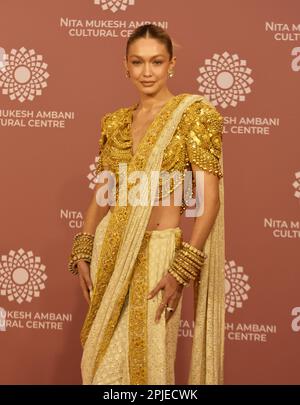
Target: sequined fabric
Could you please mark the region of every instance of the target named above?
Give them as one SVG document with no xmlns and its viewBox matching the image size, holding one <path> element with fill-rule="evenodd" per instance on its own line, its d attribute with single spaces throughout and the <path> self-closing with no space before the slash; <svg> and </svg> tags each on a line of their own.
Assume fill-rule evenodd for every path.
<svg viewBox="0 0 300 405">
<path fill-rule="evenodd" d="M 159 182 L 158 199 L 161 200 L 173 192 L 183 181 L 185 171 L 191 171 L 191 165 L 195 164 L 201 169 L 214 174 L 221 178 L 223 174 L 219 162 L 221 155 L 222 132 L 223 122 L 222 117 L 213 106 L 203 98 L 196 101 L 186 109 L 171 141 L 164 152 L 161 169 L 161 173 L 168 173 L 173 175 L 170 186 L 165 184 L 161 178 Z M 100 173 L 104 169 L 111 171 L 115 175 L 116 181 L 116 192 L 115 197 L 117 202 L 119 194 L 118 190 L 119 180 L 119 163 L 125 163 L 129 164 L 133 156 L 132 151 L 131 125 L 133 112 L 137 105 L 126 108 L 121 108 L 114 112 L 104 116 L 101 123 L 101 135 L 99 141 L 99 158 L 96 173 Z M 183 98 L 187 94 L 182 94 L 173 98 Z M 192 190 L 187 191 L 189 197 L 193 197 Z M 182 205 L 182 212 L 185 207 L 185 202 L 183 198 Z"/>
</svg>

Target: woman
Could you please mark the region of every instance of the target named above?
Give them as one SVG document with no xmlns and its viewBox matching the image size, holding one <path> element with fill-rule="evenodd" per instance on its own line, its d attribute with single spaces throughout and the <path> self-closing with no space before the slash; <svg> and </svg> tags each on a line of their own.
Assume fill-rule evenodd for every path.
<svg viewBox="0 0 300 405">
<path fill-rule="evenodd" d="M 148 24 L 137 28 L 128 40 L 125 61 L 126 75 L 138 89 L 140 102 L 130 107 L 120 109 L 103 117 L 101 127 L 100 154 L 97 172 L 101 176 L 86 214 L 84 228 L 75 237 L 69 264 L 71 272 L 78 274 L 83 293 L 90 306 L 81 334 L 83 347 L 82 374 L 84 384 L 174 384 L 174 367 L 183 288 L 194 280 L 195 288 L 195 324 L 189 384 L 222 384 L 223 374 L 224 294 L 224 239 L 221 146 L 222 118 L 213 106 L 201 96 L 186 94 L 172 95 L 167 86 L 168 78 L 173 76 L 176 59 L 173 55 L 172 42 L 167 33 L 157 26 Z M 184 243 L 179 225 L 180 216 L 188 204 L 182 193 L 182 186 L 188 169 L 192 174 L 197 211 L 190 240 Z M 181 173 L 169 181 L 167 189 L 162 178 L 155 178 L 153 199 L 153 182 L 141 181 L 136 184 L 134 180 L 140 172 L 148 179 L 155 173 Z M 107 200 L 105 190 L 109 181 L 103 175 L 107 169 L 115 176 L 116 193 Z M 131 202 L 120 203 L 122 197 L 131 196 Z M 123 167 L 127 168 L 128 179 L 124 176 Z M 177 204 L 178 189 L 181 200 Z M 197 206 L 198 201 L 202 201 L 201 207 Z"/>
</svg>

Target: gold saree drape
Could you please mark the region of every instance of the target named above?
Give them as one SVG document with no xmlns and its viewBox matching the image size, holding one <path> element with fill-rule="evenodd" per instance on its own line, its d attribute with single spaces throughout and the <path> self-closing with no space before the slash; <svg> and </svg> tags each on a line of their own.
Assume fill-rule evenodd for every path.
<svg viewBox="0 0 300 405">
<path fill-rule="evenodd" d="M 82 329 L 81 340 L 84 347 L 82 362 L 83 384 L 92 384 L 107 352 L 120 323 L 128 296 L 135 293 L 134 285 L 138 276 L 137 265 L 142 259 L 140 255 L 147 237 L 146 229 L 151 213 L 152 207 L 151 200 L 147 206 L 115 206 L 113 213 L 104 218 L 106 225 L 101 247 L 97 273 L 94 282 L 94 288 L 88 313 Z M 201 281 L 196 291 L 195 326 L 190 377 L 189 384 L 214 384 L 222 382 L 222 376 L 224 320 L 224 291 L 223 200 L 223 179 L 220 184 L 221 208 L 213 228 L 206 242 L 205 250 L 209 257 L 201 276 Z M 187 95 L 183 98 L 174 97 L 168 102 L 149 127 L 128 167 L 128 175 L 134 171 L 144 171 L 149 180 L 152 171 L 160 171 L 164 152 L 174 133 L 186 108 L 201 97 L 196 95 Z M 131 332 L 132 344 L 137 345 L 136 356 L 131 356 L 129 364 L 129 384 L 151 384 L 147 371 L 147 339 L 134 338 Z M 144 183 L 141 197 L 150 195 L 149 183 Z M 142 298 L 140 306 L 147 305 L 146 296 L 148 291 L 140 291 Z M 144 321 L 144 328 L 148 328 Z M 135 316 L 139 316 L 138 310 Z"/>
</svg>

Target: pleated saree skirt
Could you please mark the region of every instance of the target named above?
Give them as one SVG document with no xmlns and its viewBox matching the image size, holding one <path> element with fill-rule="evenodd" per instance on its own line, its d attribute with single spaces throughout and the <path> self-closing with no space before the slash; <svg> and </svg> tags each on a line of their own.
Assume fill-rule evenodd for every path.
<svg viewBox="0 0 300 405">
<path fill-rule="evenodd" d="M 157 385 L 164 384 L 174 384 L 174 366 L 176 355 L 178 331 L 181 312 L 181 299 L 175 311 L 169 320 L 165 320 L 164 311 L 159 322 L 155 322 L 156 311 L 162 300 L 162 290 L 152 300 L 147 300 L 148 295 L 166 273 L 174 257 L 176 249 L 180 247 L 182 236 L 181 228 L 177 227 L 163 230 L 146 231 L 135 263 L 131 283 L 118 322 L 103 358 L 97 366 L 93 377 L 92 384 L 110 385 L 141 384 Z M 97 314 L 96 316 L 83 349 L 82 374 L 83 384 L 86 384 L 87 367 L 94 367 L 98 344 L 97 338 Z M 91 264 L 90 266 L 93 285 L 95 284 L 101 248 L 111 212 L 110 212 L 101 220 L 96 230 Z"/>
</svg>

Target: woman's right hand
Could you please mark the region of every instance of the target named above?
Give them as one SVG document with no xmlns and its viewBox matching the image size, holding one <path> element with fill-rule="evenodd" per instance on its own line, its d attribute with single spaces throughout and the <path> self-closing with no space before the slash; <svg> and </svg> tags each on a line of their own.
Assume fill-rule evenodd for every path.
<svg viewBox="0 0 300 405">
<path fill-rule="evenodd" d="M 79 277 L 80 284 L 84 297 L 89 305 L 90 302 L 90 292 L 91 292 L 93 288 L 92 283 L 90 276 L 90 267 L 89 263 L 88 263 L 83 260 L 81 260 L 77 262 L 77 266 Z"/>
</svg>

